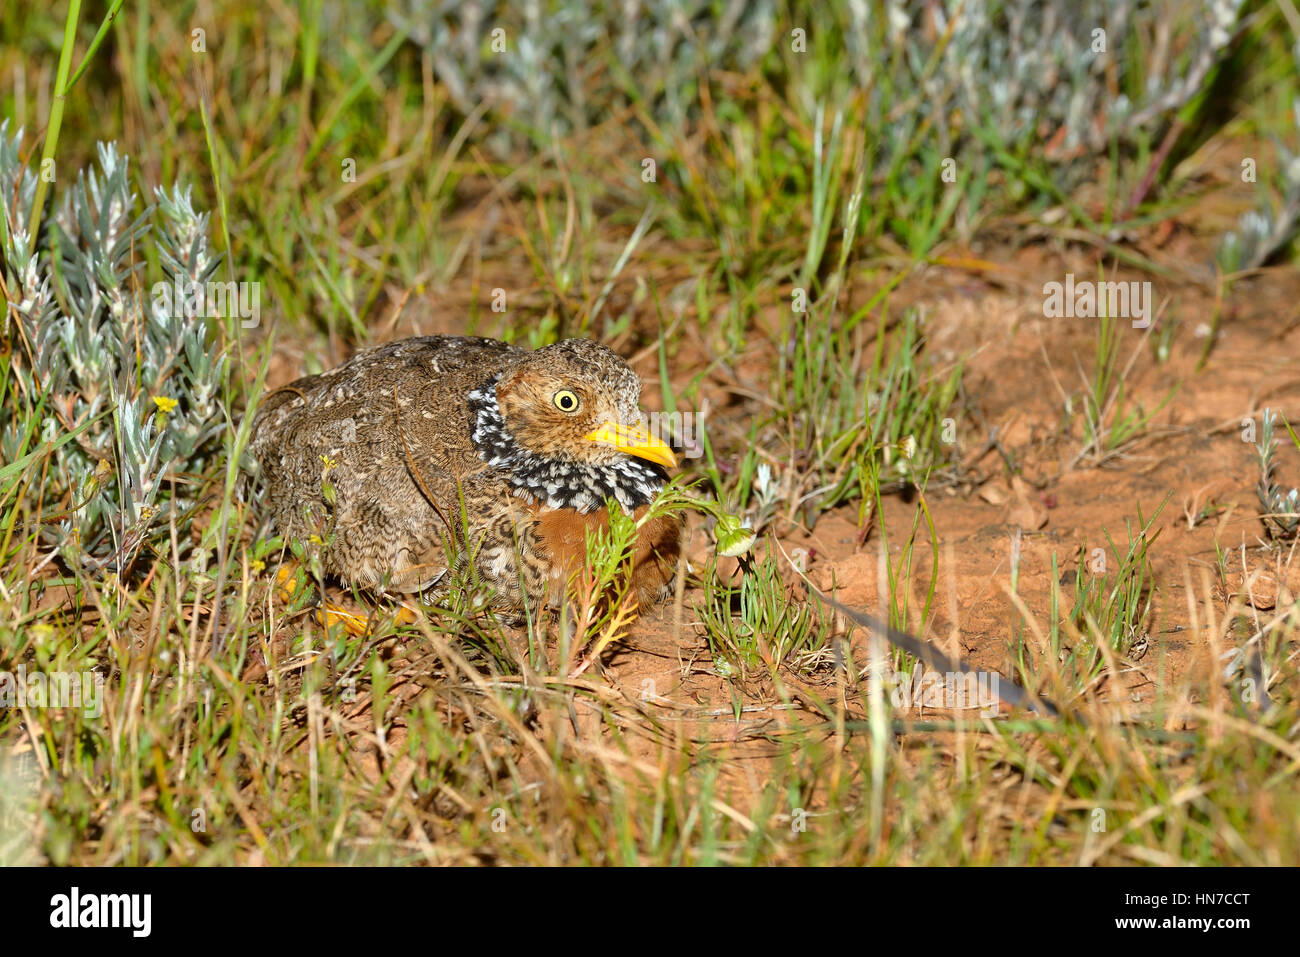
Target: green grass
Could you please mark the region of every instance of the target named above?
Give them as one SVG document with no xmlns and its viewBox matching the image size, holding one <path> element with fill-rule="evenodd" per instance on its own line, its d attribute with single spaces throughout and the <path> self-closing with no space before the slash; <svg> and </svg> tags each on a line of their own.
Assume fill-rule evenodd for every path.
<svg viewBox="0 0 1300 957">
<path fill-rule="evenodd" d="M 1127 319 L 1103 315 L 1098 318 L 1098 329 L 1092 375 L 1086 379 L 1082 402 L 1084 445 L 1078 457 L 1102 464 L 1114 457 L 1124 454 L 1147 430 L 1152 421 L 1172 400 L 1181 384 L 1176 382 L 1150 410 L 1145 409 L 1142 403 L 1131 400 L 1126 382 L 1138 349 L 1120 365 L 1123 340 L 1120 331 Z"/>
<path fill-rule="evenodd" d="M 1286 863 L 1300 853 L 1294 692 L 1261 716 L 1187 676 L 1133 707 L 1098 690 L 1151 621 L 1157 512 L 1108 549 L 1109 573 L 1080 567 L 1069 611 L 1053 583 L 1047 612 L 1022 611 L 1009 650 L 1023 678 L 1078 710 L 1060 721 L 911 722 L 869 694 L 867 678 L 835 665 L 847 644 L 828 610 L 793 591 L 779 551 L 749 557 L 737 582 L 710 556 L 682 575 L 690 591 L 666 602 L 662 628 L 702 632 L 710 661 L 665 655 L 655 678 L 620 681 L 616 655 L 630 634 L 619 584 L 633 527 L 621 521 L 589 543 L 590 568 L 562 614 L 530 609 L 521 627 L 480 611 L 481 586 L 466 572 L 443 605 L 412 626 L 370 595 L 343 593 L 308 562 L 292 602 L 275 596 L 275 562 L 298 546 L 272 538 L 234 493 L 247 419 L 276 357 L 313 372 L 358 343 L 431 322 L 536 346 L 566 335 L 592 335 L 655 358 L 665 412 L 714 406 L 700 437 L 705 452 L 663 502 L 697 524 L 736 514 L 762 542 L 817 528 L 828 512 L 846 510 L 882 557 L 883 602 L 891 622 L 932 635 L 939 548 L 931 501 L 963 490 L 962 442 L 978 443 L 963 395 L 964 358 L 941 360 L 926 347 L 934 314 L 894 298 L 985 233 L 1036 223 L 1052 243 L 1086 236 L 1105 267 L 1163 268 L 1121 237 L 1178 213 L 1196 186 L 1194 152 L 1230 122 L 1216 107 L 1227 79 L 1241 79 L 1234 130 L 1288 135 L 1267 116 L 1300 87 L 1280 66 L 1282 17 L 1268 7 L 1235 54 L 1180 116 L 1186 131 L 1162 157 L 1158 138 L 1110 144 L 1096 169 L 1100 208 L 1075 195 L 1080 169 L 1046 158 L 1037 128 L 1008 132 L 998 115 L 930 108 L 916 86 L 940 61 L 892 47 L 863 79 L 861 60 L 831 41 L 845 26 L 832 8 L 781 6 L 818 41 L 800 55 L 779 32 L 770 50 L 726 72 L 667 57 L 650 79 L 633 78 L 607 42 L 585 75 L 591 102 L 610 104 L 604 121 L 573 123 L 574 103 L 552 117 L 457 106 L 423 42 L 370 6 L 318 2 L 274 11 L 223 0 L 179 15 L 148 1 L 113 6 L 114 16 L 6 5 L 0 16 L 0 75 L 23 77 L 0 92 L 0 115 L 25 122 L 27 161 L 57 160 L 56 200 L 103 139 L 120 142 L 141 198 L 176 179 L 193 186 L 227 277 L 264 283 L 262 326 L 213 328 L 211 348 L 231 355 L 220 398 L 226 417 L 222 454 L 182 481 L 200 503 L 181 525 L 152 529 L 129 576 L 56 558 L 50 534 L 84 494 L 113 495 L 112 483 L 70 490 L 59 452 L 82 435 L 41 433 L 49 398 L 25 393 L 13 371 L 31 343 L 6 328 L 0 358 L 5 454 L 0 466 L 0 670 L 98 671 L 106 676 L 103 716 L 73 710 L 0 708 L 0 861 L 31 858 L 56 864 L 413 863 L 819 864 Z M 1099 323 L 1091 378 L 1084 378 L 1082 460 L 1112 463 L 1133 447 L 1174 393 L 1145 411 L 1130 387 L 1124 323 Z M 367 610 L 374 628 L 362 638 L 320 625 L 311 609 L 322 594 Z M 1281 639 L 1263 651 L 1276 691 L 1295 687 L 1295 658 Z M 727 706 L 691 705 L 674 687 L 701 674 L 717 682 Z M 893 494 L 917 495 L 905 524 L 883 518 Z M 1238 637 L 1228 617 L 1206 625 L 1212 645 Z M 1146 64 L 1152 38 L 1141 34 L 1123 55 Z M 190 31 L 203 15 L 207 51 L 194 53 Z M 151 245 L 140 263 L 151 280 L 159 268 Z M 737 756 L 742 746 L 762 747 L 761 765 Z M 1142 89 L 1140 70 L 1123 74 L 1130 96 Z M 23 772 L 4 769 L 8 751 L 22 752 Z"/>
<path fill-rule="evenodd" d="M 830 637 L 829 614 L 814 604 L 794 603 L 781 573 L 780 559 L 768 554 L 747 569 L 737 586 L 731 586 L 713 577 L 704 581 L 705 604 L 696 611 L 719 672 L 744 682 L 751 672 L 762 674 L 786 665 L 798 672 L 811 672 L 823 661 Z"/>
</svg>

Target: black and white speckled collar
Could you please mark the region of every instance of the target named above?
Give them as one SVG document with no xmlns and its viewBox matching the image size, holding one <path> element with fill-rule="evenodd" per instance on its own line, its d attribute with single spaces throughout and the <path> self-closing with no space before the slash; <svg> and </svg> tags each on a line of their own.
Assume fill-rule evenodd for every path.
<svg viewBox="0 0 1300 957">
<path fill-rule="evenodd" d="M 502 374 L 498 374 L 468 394 L 468 405 L 473 418 L 472 441 L 481 458 L 490 466 L 504 471 L 520 497 L 557 509 L 563 508 L 588 513 L 603 506 L 608 498 L 614 498 L 628 511 L 650 503 L 667 483 L 665 473 L 658 466 L 624 454 L 614 463 L 600 465 L 540 456 L 520 446 L 507 428 L 497 402 L 496 386 Z"/>
</svg>

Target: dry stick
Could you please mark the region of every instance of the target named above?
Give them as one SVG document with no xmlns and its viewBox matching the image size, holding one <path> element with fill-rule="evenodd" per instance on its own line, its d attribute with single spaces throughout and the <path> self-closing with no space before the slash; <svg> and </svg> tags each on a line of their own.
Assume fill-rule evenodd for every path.
<svg viewBox="0 0 1300 957">
<path fill-rule="evenodd" d="M 413 287 L 408 287 L 392 312 L 391 317 L 387 325 L 388 332 L 394 330 L 405 306 L 413 292 Z"/>
<path fill-rule="evenodd" d="M 679 668 L 685 668 L 681 655 L 681 641 L 684 623 L 684 597 L 686 577 L 688 562 L 684 560 L 679 562 L 674 577 L 673 640 L 678 659 Z"/>
<path fill-rule="evenodd" d="M 1130 219 L 1152 187 L 1157 173 L 1168 157 L 1177 140 L 1186 127 L 1185 123 L 1180 117 L 1170 127 L 1156 153 L 1152 158 L 1142 180 L 1131 194 L 1126 207 L 1120 218 L 1121 222 Z"/>
<path fill-rule="evenodd" d="M 844 615 L 850 620 L 864 628 L 875 631 L 890 641 L 890 643 L 912 655 L 934 670 L 944 672 L 977 673 L 975 669 L 959 660 L 951 660 L 931 644 L 897 629 L 868 613 L 852 609 L 822 592 L 795 564 L 781 546 L 777 544 L 787 562 L 803 580 L 810 590 L 824 603 Z M 1001 697 L 1013 706 L 1019 706 L 1053 717 L 1062 717 L 1062 711 L 1049 700 L 1033 694 L 1009 679 L 1002 679 L 999 686 Z M 1084 724 L 1082 717 L 1072 712 L 1070 716 Z"/>
</svg>

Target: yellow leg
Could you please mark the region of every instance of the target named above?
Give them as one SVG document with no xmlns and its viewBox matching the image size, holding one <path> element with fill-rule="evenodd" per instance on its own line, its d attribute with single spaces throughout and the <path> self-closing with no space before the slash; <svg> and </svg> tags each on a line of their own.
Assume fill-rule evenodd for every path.
<svg viewBox="0 0 1300 957">
<path fill-rule="evenodd" d="M 336 624 L 341 624 L 348 633 L 355 637 L 363 637 L 369 630 L 369 617 L 361 616 L 326 601 L 322 601 L 316 608 L 315 613 L 318 621 L 327 629 Z"/>
</svg>

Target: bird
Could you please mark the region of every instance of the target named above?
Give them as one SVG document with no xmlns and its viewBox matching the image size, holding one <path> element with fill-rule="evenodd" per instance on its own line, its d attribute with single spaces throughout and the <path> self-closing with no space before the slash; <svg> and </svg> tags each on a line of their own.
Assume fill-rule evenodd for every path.
<svg viewBox="0 0 1300 957">
<path fill-rule="evenodd" d="M 507 611 L 560 605 L 571 577 L 583 567 L 588 533 L 609 525 L 609 507 L 622 509 L 640 522 L 631 556 L 630 593 L 642 608 L 661 597 L 681 558 L 681 520 L 676 514 L 648 514 L 678 463 L 671 446 L 651 431 L 639 404 L 642 382 L 618 353 L 592 339 L 570 338 L 532 351 L 490 338 L 440 335 L 404 339 L 366 349 L 330 371 L 300 379 L 269 394 L 254 413 L 249 444 L 265 510 L 279 534 L 318 545 L 324 573 L 380 594 L 421 595 L 426 604 L 439 601 L 459 578 L 452 571 L 473 571 L 488 588 L 490 606 Z"/>
</svg>

